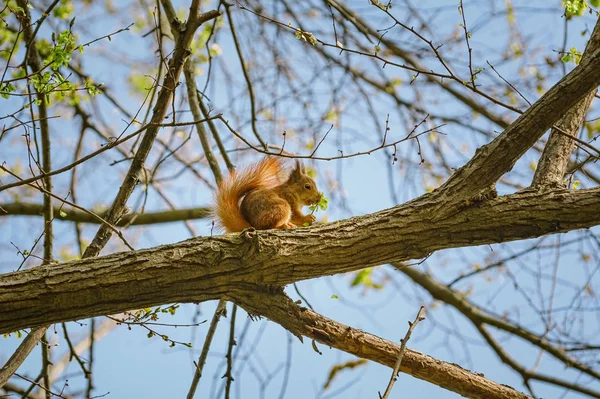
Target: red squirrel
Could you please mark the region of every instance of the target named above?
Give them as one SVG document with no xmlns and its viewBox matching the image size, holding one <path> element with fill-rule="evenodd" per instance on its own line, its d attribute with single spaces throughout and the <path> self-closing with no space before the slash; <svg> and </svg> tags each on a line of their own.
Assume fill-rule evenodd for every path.
<svg viewBox="0 0 600 399">
<path fill-rule="evenodd" d="M 228 232 L 239 232 L 247 228 L 252 227 L 258 230 L 292 228 L 314 223 L 315 218 L 312 214 L 304 215 L 301 210 L 302 206 L 317 204 L 323 196 L 318 190 L 314 180 L 307 175 L 305 168 L 300 162 L 296 161 L 295 167 L 289 174 L 286 180 L 282 179 L 285 169 L 284 161 L 280 158 L 266 157 L 260 161 L 250 165 L 239 171 L 234 171 L 218 185 L 214 200 L 215 204 L 215 213 L 218 219 L 218 225 Z"/>
</svg>

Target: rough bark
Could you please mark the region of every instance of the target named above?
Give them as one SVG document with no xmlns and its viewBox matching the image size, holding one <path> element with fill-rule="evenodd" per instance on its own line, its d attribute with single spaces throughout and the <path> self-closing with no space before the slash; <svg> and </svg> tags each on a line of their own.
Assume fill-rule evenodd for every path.
<svg viewBox="0 0 600 399">
<path fill-rule="evenodd" d="M 547 143 L 535 172 L 532 184 L 533 187 L 549 189 L 560 187 L 569 161 L 570 155 L 574 147 L 574 140 L 570 137 L 577 137 L 580 128 L 584 120 L 585 116 L 597 90 L 595 88 L 583 98 L 574 106 L 565 113 L 552 129 Z M 597 23 L 584 52 L 582 56 L 584 60 L 590 58 L 592 53 L 600 47 L 600 24 Z"/>
<path fill-rule="evenodd" d="M 562 115 L 590 92 L 596 89 L 600 83 L 600 48 L 592 53 L 567 75 L 551 88 L 544 95 L 522 114 L 500 135 L 490 143 L 479 148 L 473 158 L 464 166 L 457 170 L 446 183 L 440 187 L 439 193 L 448 201 L 468 200 L 481 191 L 494 184 L 505 173 L 511 170 L 515 163 Z"/>
<path fill-rule="evenodd" d="M 432 222 L 434 204 L 428 195 L 402 205 L 372 214 L 308 228 L 280 231 L 246 231 L 241 234 L 196 238 L 178 243 L 144 250 L 119 253 L 97 258 L 44 266 L 0 276 L 0 333 L 62 321 L 67 321 L 173 302 L 196 302 L 224 297 L 236 301 L 233 291 L 240 288 L 282 286 L 301 280 L 342 273 L 391 262 L 420 258 L 440 249 L 511 241 L 594 226 L 600 224 L 600 188 L 587 190 L 544 192 L 530 191 L 497 198 L 482 204 L 472 206 L 436 222 Z"/>
<path fill-rule="evenodd" d="M 284 295 L 253 291 L 240 293 L 241 303 L 247 311 L 259 313 L 279 324 L 297 336 L 305 336 L 326 345 L 381 364 L 393 368 L 397 360 L 400 345 L 342 324 L 297 305 Z M 455 364 L 444 362 L 410 349 L 405 349 L 400 371 L 457 393 L 463 396 L 475 399 L 524 399 L 530 397 L 508 386 L 496 383 L 486 378 L 482 374 L 474 373 Z"/>
</svg>

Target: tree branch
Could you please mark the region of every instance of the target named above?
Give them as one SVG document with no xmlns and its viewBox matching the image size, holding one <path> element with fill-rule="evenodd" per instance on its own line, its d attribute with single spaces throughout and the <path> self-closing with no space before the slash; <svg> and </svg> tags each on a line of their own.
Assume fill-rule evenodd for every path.
<svg viewBox="0 0 600 399">
<path fill-rule="evenodd" d="M 450 200 L 467 200 L 474 196 L 484 189 L 494 184 L 505 173 L 511 170 L 514 164 L 564 113 L 600 84 L 600 48 L 592 53 L 567 75 L 551 88 L 529 108 L 500 135 L 490 143 L 479 148 L 472 159 L 465 165 L 455 172 L 435 193 Z"/>
<path fill-rule="evenodd" d="M 399 370 L 402 364 L 403 356 L 406 350 L 406 345 L 411 336 L 414 329 L 419 322 L 426 318 L 422 315 L 424 311 L 424 306 L 421 306 L 413 322 L 409 322 L 409 328 L 406 333 L 404 338 L 401 339 L 401 343 L 398 357 L 395 364 L 393 368 L 393 372 L 389 382 L 383 395 L 380 395 L 380 399 L 387 399 L 398 377 Z"/>
<path fill-rule="evenodd" d="M 533 187 L 545 188 L 550 189 L 562 186 L 563 177 L 569 161 L 570 155 L 574 146 L 574 141 L 571 137 L 577 137 L 579 131 L 589 107 L 596 92 L 596 88 L 585 96 L 569 110 L 564 115 L 556 124 L 553 128 L 536 169 L 532 183 Z M 595 51 L 600 48 L 600 23 L 597 23 L 583 54 L 582 59 L 591 58 L 591 54 Z"/>
<path fill-rule="evenodd" d="M 391 368 L 395 366 L 399 356 L 400 346 L 392 342 L 337 322 L 296 304 L 285 295 L 252 291 L 240 296 L 243 300 L 240 305 L 250 312 L 262 314 L 299 337 L 304 336 L 361 358 L 371 360 Z M 481 375 L 466 370 L 455 364 L 445 362 L 406 348 L 399 371 L 457 393 L 463 396 L 474 399 L 530 399 L 528 396 L 506 385 L 499 384 L 487 379 Z"/>
<path fill-rule="evenodd" d="M 0 387 L 1 389 L 8 380 L 16 371 L 44 335 L 46 331 L 46 327 L 43 327 L 32 330 L 23 341 L 21 344 L 5 364 L 0 370 Z"/>
<path fill-rule="evenodd" d="M 198 102 L 197 90 L 195 78 L 195 67 L 188 58 L 183 67 L 183 71 L 185 78 L 188 101 L 194 119 L 202 119 L 202 114 L 200 106 Z M 211 148 L 206 130 L 202 123 L 197 123 L 196 130 L 198 135 L 208 164 L 218 184 L 222 179 L 222 174 L 216 159 Z M 178 23 L 175 10 L 170 1 L 166 0 L 160 0 L 168 20 L 171 32 L 177 41 L 179 35 L 178 28 Z"/>
<path fill-rule="evenodd" d="M 135 213 L 124 215 L 115 226 L 147 225 L 182 221 L 194 219 L 201 219 L 209 217 L 211 212 L 209 207 L 198 207 L 164 211 L 150 212 L 141 214 Z M 0 217 L 13 216 L 40 216 L 43 211 L 43 205 L 32 203 L 8 203 L 4 204 L 0 204 Z M 84 223 L 100 224 L 101 222 L 96 218 L 89 214 L 77 209 L 63 210 L 62 215 L 59 206 L 54 206 L 54 210 L 55 220 L 60 220 Z M 104 218 L 108 210 L 103 210 L 96 213 L 101 217 Z"/>
<path fill-rule="evenodd" d="M 475 305 L 462 295 L 456 292 L 447 286 L 437 281 L 432 277 L 412 267 L 397 267 L 398 270 L 428 292 L 434 298 L 456 309 L 467 318 L 476 326 L 486 324 L 514 335 L 536 346 L 545 351 L 561 362 L 567 367 L 572 367 L 600 381 L 600 372 L 579 361 L 565 352 L 564 349 L 554 346 L 546 339 L 542 335 L 534 333 L 512 322 L 496 317 Z"/>
<path fill-rule="evenodd" d="M 536 380 L 559 386 L 573 391 L 582 393 L 595 398 L 600 398 L 600 392 L 585 387 L 581 384 L 574 384 L 556 377 L 542 374 L 527 370 L 526 368 L 517 362 L 505 351 L 497 340 L 489 333 L 484 325 L 480 324 L 476 324 L 475 326 L 487 343 L 494 351 L 496 353 L 503 363 L 507 364 L 521 375 L 525 384 L 529 384 L 529 380 Z"/>
<path fill-rule="evenodd" d="M 120 188 L 106 217 L 108 223 L 116 223 L 124 213 L 127 201 L 138 181 L 138 176 L 148 156 L 160 128 L 158 125 L 163 122 L 169 105 L 172 99 L 184 65 L 191 52 L 190 46 L 195 33 L 199 26 L 204 22 L 220 15 L 219 11 L 213 10 L 204 14 L 200 13 L 200 5 L 198 0 L 192 0 L 188 21 L 178 36 L 171 60 L 154 107 L 150 126 L 146 131 Z M 110 238 L 112 232 L 106 225 L 102 225 L 84 253 L 84 258 L 97 256 Z"/>
<path fill-rule="evenodd" d="M 327 224 L 291 230 L 246 231 L 241 234 L 195 238 L 175 244 L 148 249 L 114 254 L 95 259 L 86 259 L 0 275 L 0 333 L 46 324 L 120 312 L 126 310 L 176 302 L 197 302 L 220 298 L 236 300 L 235 291 L 241 287 L 259 287 L 284 286 L 301 280 L 357 270 L 376 265 L 424 257 L 440 249 L 505 242 L 600 225 L 600 188 L 586 190 L 542 192 L 528 191 L 498 198 L 467 208 L 436 223 L 432 223 L 432 209 L 438 205 L 427 195 L 406 204 L 372 214 Z"/>
</svg>

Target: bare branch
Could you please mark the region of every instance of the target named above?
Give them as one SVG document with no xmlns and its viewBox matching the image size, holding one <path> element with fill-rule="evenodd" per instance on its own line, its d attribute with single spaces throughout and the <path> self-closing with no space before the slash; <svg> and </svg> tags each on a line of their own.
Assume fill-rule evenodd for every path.
<svg viewBox="0 0 600 399">
<path fill-rule="evenodd" d="M 129 226 L 157 224 L 207 218 L 210 214 L 210 207 L 200 207 L 198 208 L 188 208 L 172 210 L 141 213 L 133 213 L 124 215 L 116 224 L 116 226 Z M 43 205 L 32 203 L 24 203 L 18 202 L 12 203 L 0 204 L 0 217 L 15 216 L 23 215 L 30 216 L 40 216 L 43 211 Z M 103 222 L 94 216 L 81 210 L 75 209 L 65 210 L 59 206 L 54 206 L 55 220 L 73 221 L 73 222 L 98 224 Z M 104 218 L 106 214 L 107 209 L 95 212 L 99 217 Z"/>
<path fill-rule="evenodd" d="M 398 358 L 393 368 L 392 375 L 389 382 L 383 395 L 379 395 L 381 399 L 387 399 L 390 393 L 397 378 L 402 362 L 403 356 L 405 352 L 406 348 L 406 344 L 410 338 L 413 331 L 417 324 L 426 318 L 422 314 L 424 311 L 424 306 L 421 306 L 413 322 L 409 322 L 409 328 L 406 333 L 404 339 L 401 340 L 401 345 L 399 351 Z"/>
<path fill-rule="evenodd" d="M 285 295 L 253 291 L 246 293 L 241 304 L 247 311 L 264 315 L 299 337 L 304 336 L 361 358 L 371 360 L 386 366 L 393 368 L 399 358 L 400 346 L 381 338 L 337 322 L 296 304 Z M 444 362 L 407 348 L 404 353 L 400 371 L 414 377 L 434 384 L 463 396 L 474 399 L 532 399 L 526 395 L 506 385 L 496 383 L 478 374 L 466 370 L 455 364 Z"/>
<path fill-rule="evenodd" d="M 208 354 L 219 320 L 226 310 L 226 300 L 219 300 L 218 304 L 210 324 L 201 353 L 197 363 L 193 379 L 187 395 L 187 399 L 193 399 L 196 390 L 204 368 Z"/>
<path fill-rule="evenodd" d="M 8 380 L 16 371 L 27 357 L 43 336 L 46 330 L 45 325 L 34 329 L 30 332 L 17 349 L 0 370 L 0 387 L 1 389 Z"/>
</svg>

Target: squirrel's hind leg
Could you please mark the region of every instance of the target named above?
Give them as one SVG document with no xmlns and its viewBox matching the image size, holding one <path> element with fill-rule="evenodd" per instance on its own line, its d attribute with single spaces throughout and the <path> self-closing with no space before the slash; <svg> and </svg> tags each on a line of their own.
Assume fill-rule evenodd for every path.
<svg viewBox="0 0 600 399">
<path fill-rule="evenodd" d="M 290 220 L 292 215 L 291 207 L 286 202 L 282 200 L 281 203 L 273 204 L 267 212 L 260 213 L 255 219 L 252 224 L 255 228 L 263 230 L 268 229 L 292 228 L 297 226 L 292 224 Z"/>
</svg>

